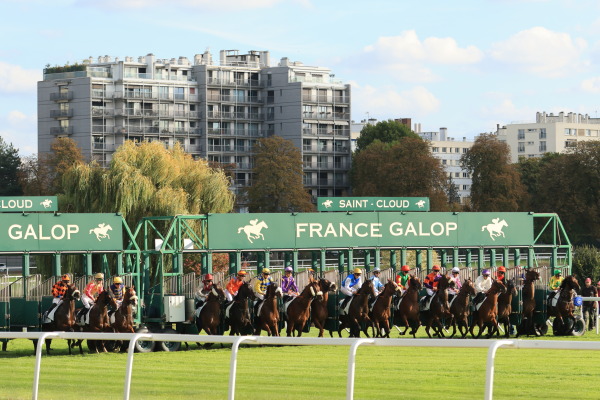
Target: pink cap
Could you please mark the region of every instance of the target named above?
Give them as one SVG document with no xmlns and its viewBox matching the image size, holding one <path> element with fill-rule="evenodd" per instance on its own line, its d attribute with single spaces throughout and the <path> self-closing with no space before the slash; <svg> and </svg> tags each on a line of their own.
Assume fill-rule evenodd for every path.
<svg viewBox="0 0 600 400">
<path fill-rule="evenodd" d="M 587 282 L 591 283 L 591 277 L 590 279 L 589 277 L 585 279 L 585 283 L 589 283 Z"/>
</svg>

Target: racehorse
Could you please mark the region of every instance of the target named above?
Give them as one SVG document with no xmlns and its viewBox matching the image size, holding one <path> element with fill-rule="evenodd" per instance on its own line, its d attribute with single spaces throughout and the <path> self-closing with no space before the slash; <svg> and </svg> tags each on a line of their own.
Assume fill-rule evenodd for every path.
<svg viewBox="0 0 600 400">
<path fill-rule="evenodd" d="M 133 317 L 134 309 L 137 308 L 138 298 L 134 286 L 124 287 L 123 294 L 123 300 L 121 304 L 111 317 L 111 324 L 115 332 L 120 333 L 135 333 Z M 122 342 L 120 349 L 122 351 L 127 351 L 127 342 Z"/>
<path fill-rule="evenodd" d="M 99 241 L 101 241 L 101 239 L 107 238 L 111 239 L 107 232 L 113 228 L 109 225 L 100 222 L 99 226 L 90 230 L 89 233 L 90 234 L 94 233 Z"/>
<path fill-rule="evenodd" d="M 244 282 L 238 290 L 233 302 L 229 308 L 228 320 L 230 328 L 230 336 L 237 335 L 248 334 L 252 334 L 252 325 L 249 315 L 248 298 L 254 298 L 254 294 L 248 282 Z"/>
<path fill-rule="evenodd" d="M 400 299 L 400 303 L 395 303 L 394 325 L 401 326 L 405 326 L 404 332 L 398 332 L 402 335 L 405 335 L 409 327 L 413 328 L 410 333 L 416 338 L 416 333 L 421 324 L 419 306 L 419 292 L 422 288 L 422 284 L 418 278 L 412 275 L 411 275 L 408 282 L 408 287 Z"/>
<path fill-rule="evenodd" d="M 470 296 L 476 296 L 474 285 L 471 279 L 466 279 L 458 293 L 452 301 L 450 305 L 450 311 L 452 314 L 451 324 L 453 328 L 451 339 L 455 335 L 458 325 L 458 329 L 463 338 L 468 334 L 469 326 L 468 318 L 470 313 Z"/>
<path fill-rule="evenodd" d="M 116 310 L 118 307 L 111 290 L 103 290 L 98 296 L 94 304 L 89 311 L 89 323 L 84 325 L 83 326 L 83 332 L 112 332 L 113 330 L 110 324 L 108 313 L 108 307 L 110 306 Z M 90 350 L 99 353 L 100 351 L 107 352 L 105 345 L 104 340 L 88 340 L 88 346 Z M 78 340 L 78 344 L 81 345 L 82 340 Z"/>
<path fill-rule="evenodd" d="M 70 284 L 62 298 L 62 303 L 58 305 L 55 312 L 53 321 L 42 326 L 42 331 L 60 331 L 73 332 L 75 325 L 75 301 L 80 299 L 80 292 L 74 284 Z M 45 339 L 46 352 L 49 356 L 51 350 L 51 339 Z M 70 356 L 72 354 L 71 349 L 71 342 L 75 343 L 77 341 L 68 339 L 67 341 Z M 80 342 L 79 344 L 80 354 L 83 354 L 83 350 Z"/>
<path fill-rule="evenodd" d="M 318 280 L 319 289 L 322 293 L 322 297 L 315 298 L 311 304 L 311 316 L 314 326 L 319 329 L 319 333 L 318 337 L 323 337 L 325 323 L 328 317 L 328 309 L 327 307 L 329 292 L 337 290 L 337 287 L 335 283 L 323 278 Z"/>
<path fill-rule="evenodd" d="M 534 270 L 527 270 L 525 274 L 525 279 L 523 285 L 522 293 L 523 311 L 522 309 L 521 323 L 518 328 L 516 337 L 518 337 L 522 334 L 539 336 L 542 334 L 536 328 L 534 322 L 534 314 L 536 305 L 535 296 L 535 281 L 539 280 L 540 277 L 538 272 Z"/>
<path fill-rule="evenodd" d="M 208 335 L 217 335 L 217 330 L 221 321 L 221 305 L 225 299 L 224 291 L 214 284 L 206 298 L 206 302 L 202 307 L 199 315 L 196 319 L 196 324 L 199 334 L 203 328 Z"/>
<path fill-rule="evenodd" d="M 246 226 L 238 228 L 238 234 L 243 231 L 247 236 L 248 242 L 253 243 L 253 239 L 260 239 L 264 240 L 264 235 L 260 232 L 264 228 L 268 228 L 267 224 L 264 221 L 258 222 L 258 220 L 251 220 L 249 225 L 244 225 Z"/>
<path fill-rule="evenodd" d="M 503 220 L 499 221 L 499 218 L 496 218 L 491 220 L 493 223 L 482 226 L 482 232 L 487 229 L 490 235 L 490 238 L 495 241 L 495 238 L 500 236 L 505 237 L 503 230 L 502 232 L 503 227 L 508 227 L 507 221 Z"/>
<path fill-rule="evenodd" d="M 390 330 L 390 325 L 389 321 L 391 313 L 390 306 L 391 306 L 392 298 L 394 294 L 401 291 L 401 289 L 393 280 L 389 279 L 385 285 L 383 290 L 377 297 L 371 308 L 371 311 L 369 315 L 372 323 L 373 337 L 385 337 L 389 338 Z M 385 335 L 381 332 L 385 329 Z"/>
<path fill-rule="evenodd" d="M 574 309 L 573 298 L 580 289 L 577 279 L 572 275 L 565 277 L 561 284 L 560 289 L 558 300 L 556 306 L 548 305 L 548 316 L 554 316 L 553 329 L 555 335 L 569 334 L 573 329 L 575 318 L 573 314 Z"/>
<path fill-rule="evenodd" d="M 499 294 L 506 292 L 506 286 L 501 282 L 499 280 L 493 279 L 491 288 L 487 292 L 486 297 L 479 309 L 474 311 L 473 318 L 473 323 L 469 330 L 472 335 L 475 339 L 474 330 L 476 323 L 479 328 L 477 339 L 481 336 L 486 327 L 488 328 L 488 333 L 486 337 L 488 339 L 498 330 L 497 313 L 497 299 Z"/>
<path fill-rule="evenodd" d="M 287 321 L 287 336 L 294 336 L 294 330 L 296 331 L 299 338 L 302 334 L 302 331 L 309 317 L 311 304 L 315 298 L 322 297 L 323 293 L 320 291 L 318 283 L 315 281 L 310 281 L 299 295 L 292 300 L 287 307 L 285 314 Z"/>
<path fill-rule="evenodd" d="M 503 324 L 505 332 L 505 336 L 507 339 L 510 335 L 510 316 L 512 312 L 512 302 L 513 296 L 517 296 L 517 292 L 514 281 L 515 280 L 511 279 L 506 282 L 506 292 L 499 295 L 498 298 L 498 324 Z M 499 330 L 497 330 L 498 337 L 500 334 Z"/>
<path fill-rule="evenodd" d="M 360 337 L 361 323 L 365 323 L 363 331 L 368 338 L 369 336 L 367 330 L 369 323 L 370 325 L 368 298 L 373 295 L 373 283 L 371 280 L 367 280 L 352 298 L 349 306 L 347 315 L 340 315 L 339 319 L 340 323 L 338 329 L 338 334 L 341 338 L 341 331 L 346 328 L 350 328 L 350 337 Z"/>
<path fill-rule="evenodd" d="M 273 283 L 268 286 L 263 303 L 259 308 L 259 313 L 256 320 L 255 329 L 255 335 L 260 335 L 261 329 L 266 331 L 269 336 L 279 336 L 279 329 L 278 325 L 279 319 L 279 313 L 277 303 L 277 298 L 282 298 L 282 292 L 280 287 L 275 283 Z"/>
<path fill-rule="evenodd" d="M 447 275 L 442 275 L 438 281 L 437 290 L 431 302 L 429 310 L 425 311 L 427 318 L 425 330 L 430 339 L 432 337 L 430 333 L 430 328 L 433 327 L 434 335 L 440 337 L 444 337 L 442 319 L 446 318 L 450 319 L 452 316 L 448 302 L 448 295 L 447 288 L 454 287 L 455 283 L 453 279 Z"/>
</svg>

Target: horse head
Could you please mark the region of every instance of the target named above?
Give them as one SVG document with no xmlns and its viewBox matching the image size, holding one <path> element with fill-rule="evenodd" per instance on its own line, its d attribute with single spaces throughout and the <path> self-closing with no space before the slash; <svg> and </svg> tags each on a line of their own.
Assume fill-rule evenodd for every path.
<svg viewBox="0 0 600 400">
<path fill-rule="evenodd" d="M 453 288 L 455 287 L 455 283 L 454 279 L 447 275 L 442 275 L 439 280 L 438 283 L 438 291 L 442 290 L 446 290 L 448 288 Z"/>
<path fill-rule="evenodd" d="M 530 283 L 540 279 L 539 273 L 537 271 L 533 270 L 527 270 L 525 274 L 525 282 L 526 282 Z"/>
<path fill-rule="evenodd" d="M 475 296 L 476 294 L 475 288 L 473 283 L 471 279 L 469 278 L 467 278 L 463 283 L 461 289 L 462 292 L 466 292 L 468 295 Z"/>
<path fill-rule="evenodd" d="M 367 280 L 367 281 L 363 283 L 361 287 L 357 292 L 357 294 L 362 294 L 366 293 L 370 295 L 371 294 L 373 293 L 373 284 L 372 280 Z"/>
<path fill-rule="evenodd" d="M 277 297 L 281 298 L 283 295 L 283 293 L 281 289 L 277 283 L 273 283 L 268 286 L 267 287 L 265 298 L 272 298 L 277 296 Z"/>
<path fill-rule="evenodd" d="M 320 278 L 318 282 L 320 289 L 323 293 L 328 292 L 333 292 L 337 290 L 337 286 L 335 283 L 323 278 Z"/>
<path fill-rule="evenodd" d="M 97 300 L 96 299 L 96 304 L 97 304 L 101 306 L 110 306 L 114 309 L 118 308 L 115 298 L 111 290 L 105 290 L 104 291 L 100 293 Z"/>
<path fill-rule="evenodd" d="M 409 282 L 409 287 L 413 289 L 414 290 L 418 291 L 422 289 L 422 284 L 420 280 L 416 276 L 412 275 L 410 275 Z"/>
<path fill-rule="evenodd" d="M 496 279 L 492 279 L 492 285 L 488 294 L 492 294 L 496 293 L 501 294 L 506 293 L 507 289 L 507 288 L 500 280 Z"/>
<path fill-rule="evenodd" d="M 323 296 L 323 292 L 320 288 L 320 286 L 317 281 L 309 281 L 309 282 L 305 287 L 300 295 L 301 296 L 309 298 L 321 297 Z"/>
<path fill-rule="evenodd" d="M 139 300 L 134 286 L 130 286 L 125 288 L 123 299 L 123 304 L 130 304 L 134 307 L 137 307 L 138 301 Z"/>
<path fill-rule="evenodd" d="M 218 287 L 215 283 L 212 287 L 208 297 L 210 298 L 214 298 L 219 302 L 223 302 L 225 299 L 225 295 L 223 290 Z"/>
<path fill-rule="evenodd" d="M 68 284 L 68 288 L 63 298 L 66 300 L 80 300 L 81 294 L 74 284 L 70 284 L 69 286 Z"/>
<path fill-rule="evenodd" d="M 507 293 L 511 294 L 514 296 L 518 295 L 517 294 L 517 291 L 514 279 L 511 279 L 506 282 L 506 289 Z"/>
<path fill-rule="evenodd" d="M 385 294 L 392 295 L 396 292 L 401 292 L 401 287 L 395 283 L 392 279 L 388 279 L 388 282 L 385 284 L 383 292 L 388 292 Z"/>
<path fill-rule="evenodd" d="M 561 288 L 563 291 L 566 287 L 567 290 L 574 290 L 578 292 L 580 291 L 580 286 L 577 279 L 576 279 L 574 275 L 570 275 L 566 277 L 565 278 L 561 284 Z"/>
</svg>

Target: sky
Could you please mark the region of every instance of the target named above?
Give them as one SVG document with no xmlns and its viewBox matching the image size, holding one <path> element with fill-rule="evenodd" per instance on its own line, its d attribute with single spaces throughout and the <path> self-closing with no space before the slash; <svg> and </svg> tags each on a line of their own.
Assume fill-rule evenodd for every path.
<svg viewBox="0 0 600 400">
<path fill-rule="evenodd" d="M 79 62 L 91 56 L 136 57 L 152 53 L 158 58 L 192 57 L 209 49 L 217 61 L 219 50 L 270 51 L 272 65 L 284 57 L 310 65 L 330 68 L 337 78 L 352 85 L 352 120 L 368 119 L 412 118 L 413 123 L 421 123 L 421 131 L 436 131 L 445 126 L 450 137 L 471 139 L 479 133 L 496 131 L 496 126 L 519 122 L 534 122 L 536 111 L 581 113 L 596 117 L 600 108 L 600 2 L 591 0 L 432 0 L 422 2 L 402 0 L 168 0 L 0 0 L 0 136 L 26 156 L 37 152 L 37 83 L 42 77 L 44 67 Z"/>
</svg>

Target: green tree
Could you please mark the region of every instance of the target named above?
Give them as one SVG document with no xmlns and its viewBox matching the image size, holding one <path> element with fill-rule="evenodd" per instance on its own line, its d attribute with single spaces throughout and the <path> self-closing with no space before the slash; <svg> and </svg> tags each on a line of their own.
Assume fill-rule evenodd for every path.
<svg viewBox="0 0 600 400">
<path fill-rule="evenodd" d="M 353 194 L 357 196 L 406 197 L 430 197 L 431 211 L 444 211 L 448 209 L 447 186 L 447 177 L 438 159 L 432 156 L 428 143 L 419 138 L 407 137 L 388 144 L 377 140 L 361 151 L 354 154 L 351 173 Z"/>
<path fill-rule="evenodd" d="M 522 157 L 516 165 L 517 171 L 519 172 L 521 181 L 527 193 L 522 202 L 523 206 L 523 210 L 540 211 L 540 205 L 542 202 L 539 195 L 541 174 L 546 165 L 555 158 L 564 156 L 563 154 L 555 153 L 546 153 L 540 158 L 526 158 Z"/>
<path fill-rule="evenodd" d="M 51 170 L 43 155 L 38 156 L 32 155 L 33 156 L 22 157 L 18 175 L 20 184 L 23 191 L 23 195 L 30 196 L 36 196 L 53 195 L 54 193 L 51 187 L 52 183 L 52 175 Z"/>
<path fill-rule="evenodd" d="M 291 141 L 278 136 L 259 139 L 254 148 L 254 157 L 253 180 L 252 186 L 247 189 L 247 200 L 250 212 L 306 212 L 315 211 L 309 194 L 303 186 L 303 168 L 301 154 Z"/>
<path fill-rule="evenodd" d="M 574 247 L 573 252 L 573 261 L 572 265 L 574 274 L 581 278 L 591 277 L 593 282 L 595 282 L 600 279 L 600 250 L 596 247 L 588 245 L 583 245 Z"/>
<path fill-rule="evenodd" d="M 471 206 L 473 210 L 478 212 L 489 211 L 519 211 L 522 200 L 526 192 L 521 182 L 519 174 L 516 169 L 510 162 L 510 151 L 507 144 L 497 140 L 495 135 L 483 134 L 478 136 L 470 150 L 461 157 L 461 166 L 472 174 L 471 199 Z"/>
<path fill-rule="evenodd" d="M 84 163 L 84 158 L 79 147 L 78 148 L 77 142 L 70 138 L 64 137 L 58 137 L 51 144 L 51 152 L 45 158 L 40 158 L 38 162 L 47 169 L 50 177 L 49 185 L 51 194 L 58 194 L 63 192 L 62 183 L 63 175 L 74 165 Z"/>
<path fill-rule="evenodd" d="M 18 178 L 18 173 L 20 165 L 20 159 L 18 155 L 18 150 L 13 147 L 12 143 L 6 143 L 1 136 L 0 139 L 0 196 L 18 196 L 22 195 L 22 190 Z"/>
<path fill-rule="evenodd" d="M 391 120 L 386 121 L 381 121 L 374 125 L 368 124 L 363 127 L 356 142 L 357 152 L 364 150 L 372 143 L 376 140 L 386 143 L 394 142 L 406 137 L 416 138 L 421 139 L 418 135 L 411 131 L 411 128 L 399 122 Z"/>
<path fill-rule="evenodd" d="M 459 188 L 454 182 L 451 177 L 447 177 L 447 188 L 446 193 L 448 200 L 448 202 L 452 209 L 460 209 L 460 203 Z"/>
<path fill-rule="evenodd" d="M 61 211 L 80 212 L 121 212 L 130 226 L 134 226 L 145 216 L 231 212 L 233 204 L 233 195 L 229 188 L 230 182 L 222 171 L 210 168 L 205 160 L 195 160 L 178 145 L 169 150 L 157 142 L 137 144 L 128 141 L 114 153 L 109 169 L 99 168 L 95 163 L 87 164 L 81 163 L 75 164 L 64 173 L 63 180 L 64 195 L 59 199 Z"/>
</svg>

